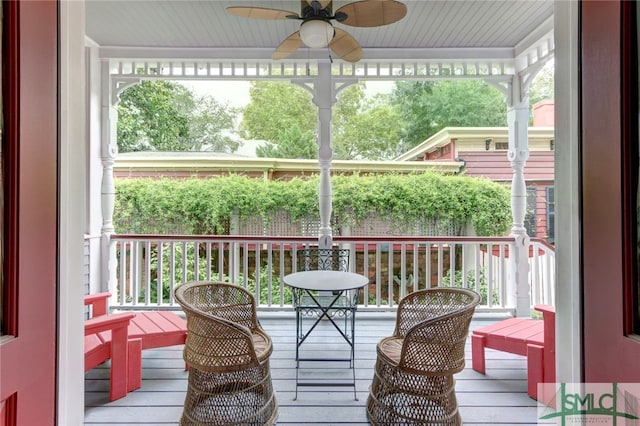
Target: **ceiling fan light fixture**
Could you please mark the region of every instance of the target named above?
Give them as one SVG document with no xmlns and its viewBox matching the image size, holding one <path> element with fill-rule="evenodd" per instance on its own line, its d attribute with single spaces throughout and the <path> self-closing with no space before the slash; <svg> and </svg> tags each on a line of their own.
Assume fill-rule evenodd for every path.
<svg viewBox="0 0 640 426">
<path fill-rule="evenodd" d="M 304 22 L 301 26 L 299 31 L 300 37 L 306 46 L 313 48 L 323 48 L 327 46 L 334 36 L 334 27 L 328 21 L 321 19 L 313 19 Z"/>
</svg>

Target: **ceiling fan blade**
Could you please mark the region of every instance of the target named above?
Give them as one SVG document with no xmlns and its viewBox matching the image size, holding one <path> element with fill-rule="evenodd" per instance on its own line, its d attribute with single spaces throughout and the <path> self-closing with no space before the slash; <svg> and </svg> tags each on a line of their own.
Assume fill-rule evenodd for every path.
<svg viewBox="0 0 640 426">
<path fill-rule="evenodd" d="M 299 31 L 296 31 L 285 39 L 276 49 L 272 55 L 272 59 L 276 60 L 285 58 L 289 56 L 295 52 L 299 48 L 303 45 L 302 39 L 300 38 Z"/>
<path fill-rule="evenodd" d="M 400 20 L 406 15 L 407 11 L 406 5 L 396 0 L 362 0 L 344 5 L 335 12 L 336 16 L 342 13 L 346 15 L 346 19 L 340 20 L 342 24 L 358 27 L 373 27 L 391 24 Z"/>
<path fill-rule="evenodd" d="M 341 59 L 348 62 L 358 62 L 362 57 L 362 48 L 355 38 L 342 29 L 335 28 L 335 34 L 328 47 Z"/>
<path fill-rule="evenodd" d="M 226 8 L 226 11 L 231 14 L 237 16 L 249 18 L 273 20 L 290 19 L 291 16 L 297 18 L 299 17 L 297 13 L 289 11 L 276 9 L 253 7 L 232 6 Z"/>
</svg>

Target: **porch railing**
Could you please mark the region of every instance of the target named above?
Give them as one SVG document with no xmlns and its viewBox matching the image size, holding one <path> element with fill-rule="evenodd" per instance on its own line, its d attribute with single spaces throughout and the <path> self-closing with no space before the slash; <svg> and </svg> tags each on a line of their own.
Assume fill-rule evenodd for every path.
<svg viewBox="0 0 640 426">
<path fill-rule="evenodd" d="M 179 309 L 173 298 L 173 289 L 181 283 L 191 280 L 222 280 L 236 283 L 249 289 L 255 296 L 262 310 L 279 310 L 291 307 L 291 295 L 283 280 L 283 276 L 296 270 L 297 257 L 301 249 L 317 246 L 317 238 L 311 237 L 135 235 L 113 235 L 111 239 L 112 268 L 109 290 L 115 295 L 111 306 L 118 309 Z M 510 304 L 516 285 L 512 282 L 514 262 L 509 262 L 509 253 L 513 253 L 514 239 L 510 237 L 334 237 L 334 245 L 350 249 L 349 270 L 369 276 L 370 283 L 361 294 L 360 308 L 367 310 L 393 310 L 401 298 L 411 291 L 436 286 L 461 286 L 473 288 L 482 295 L 482 303 L 478 310 L 488 312 L 514 312 L 515 307 Z M 555 254 L 552 246 L 535 239 L 529 245 L 529 284 L 532 306 L 537 303 L 553 303 L 555 271 Z"/>
</svg>

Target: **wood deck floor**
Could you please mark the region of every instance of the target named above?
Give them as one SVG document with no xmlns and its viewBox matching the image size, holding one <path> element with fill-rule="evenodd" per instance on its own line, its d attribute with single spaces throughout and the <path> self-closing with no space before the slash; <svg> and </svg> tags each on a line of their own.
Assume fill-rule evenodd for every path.
<svg viewBox="0 0 640 426">
<path fill-rule="evenodd" d="M 293 400 L 295 392 L 295 320 L 293 315 L 260 314 L 262 326 L 273 338 L 274 351 L 271 357 L 272 378 L 279 405 L 278 425 L 367 425 L 365 404 L 374 368 L 376 343 L 383 337 L 392 334 L 395 318 L 389 314 L 375 313 L 358 313 L 356 328 L 356 385 L 358 401 L 354 400 L 353 387 L 319 388 L 299 388 L 297 401 Z M 186 390 L 187 376 L 182 359 L 181 346 L 143 350 L 143 387 L 116 401 L 108 403 L 108 363 L 86 372 L 85 391 L 85 425 L 178 425 Z M 464 425 L 537 425 L 537 403 L 526 394 L 526 358 L 487 349 L 487 376 L 471 370 L 470 338 L 467 342 L 467 365 L 464 371 L 456 375 L 456 393 Z M 347 348 L 339 342 L 338 334 L 325 321 L 306 345 L 307 349 L 318 353 L 335 354 Z M 337 377 L 352 372 L 339 363 L 331 363 L 320 377 Z M 496 321 L 478 318 L 472 322 L 472 329 Z M 300 371 L 310 378 L 318 372 L 311 368 Z"/>
</svg>

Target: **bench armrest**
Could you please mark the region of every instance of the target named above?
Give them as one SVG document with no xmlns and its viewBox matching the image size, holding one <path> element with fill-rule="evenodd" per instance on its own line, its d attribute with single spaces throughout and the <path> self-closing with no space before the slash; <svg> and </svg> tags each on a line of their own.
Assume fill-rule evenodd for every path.
<svg viewBox="0 0 640 426">
<path fill-rule="evenodd" d="M 544 314 L 550 314 L 555 315 L 555 307 L 554 307 L 550 305 L 538 304 L 534 306 L 535 310 L 540 312 Z"/>
<path fill-rule="evenodd" d="M 107 315 L 89 319 L 85 321 L 85 336 L 115 329 L 128 327 L 130 320 L 136 315 L 133 313 L 120 313 L 116 314 Z"/>
<path fill-rule="evenodd" d="M 91 294 L 84 296 L 84 306 L 91 306 L 91 313 L 92 317 L 95 317 L 107 314 L 108 299 L 111 297 L 111 293 L 107 292 Z"/>
</svg>

